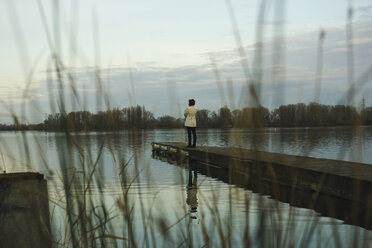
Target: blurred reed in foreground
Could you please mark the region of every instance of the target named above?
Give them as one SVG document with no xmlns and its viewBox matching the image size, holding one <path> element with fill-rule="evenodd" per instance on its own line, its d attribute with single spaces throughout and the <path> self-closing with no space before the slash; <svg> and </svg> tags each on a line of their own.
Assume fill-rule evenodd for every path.
<svg viewBox="0 0 372 248">
<path fill-rule="evenodd" d="M 107 109 L 103 119 L 105 126 L 102 138 L 99 143 L 91 145 L 88 140 L 89 129 L 72 120 L 68 115 L 67 105 L 72 105 L 74 109 L 83 109 L 80 116 L 74 116 L 74 119 L 84 119 L 87 104 L 85 94 L 78 91 L 74 74 L 64 62 L 61 53 L 61 32 L 60 7 L 58 1 L 53 2 L 53 23 L 48 22 L 43 4 L 38 0 L 39 10 L 49 48 L 49 57 L 47 81 L 50 99 L 50 108 L 52 113 L 59 116 L 60 132 L 49 133 L 56 140 L 58 159 L 51 164 L 41 146 L 37 147 L 44 169 L 55 180 L 48 180 L 49 186 L 52 190 L 49 196 L 52 225 L 52 242 L 55 247 L 155 247 L 159 244 L 169 247 L 297 247 L 322 247 L 330 245 L 313 241 L 320 220 L 314 216 L 309 216 L 307 224 L 300 237 L 295 236 L 297 214 L 291 207 L 287 213 L 277 206 L 268 206 L 273 203 L 260 198 L 257 206 L 253 204 L 248 191 L 238 197 L 243 198 L 246 211 L 245 219 L 241 220 L 239 229 L 244 230 L 244 235 L 238 238 L 232 233 L 233 227 L 232 218 L 234 207 L 233 196 L 238 193 L 231 184 L 229 187 L 227 208 L 230 215 L 222 217 L 222 208 L 218 203 L 219 189 L 211 188 L 212 199 L 203 198 L 205 205 L 200 208 L 200 225 L 193 231 L 192 219 L 184 201 L 182 211 L 176 213 L 177 221 L 168 220 L 167 213 L 160 217 L 152 215 L 152 207 L 148 208 L 141 196 L 150 184 L 145 184 L 139 179 L 151 173 L 150 164 L 143 163 L 144 140 L 148 140 L 146 131 L 133 130 L 125 133 L 127 142 L 125 147 L 121 147 L 116 139 L 121 137 L 117 109 L 112 108 L 109 95 L 105 90 L 104 79 L 101 73 L 99 33 L 97 14 L 93 18 L 95 58 L 93 71 L 96 91 L 95 102 L 98 110 Z M 256 44 L 252 68 L 248 63 L 247 55 L 242 42 L 231 2 L 226 0 L 226 4 L 231 21 L 239 57 L 245 78 L 246 95 L 241 96 L 247 108 L 227 121 L 226 127 L 243 127 L 251 130 L 253 149 L 258 142 L 261 136 L 257 135 L 266 125 L 265 114 L 261 111 L 262 79 L 262 55 L 264 48 L 263 35 L 266 31 L 263 24 L 267 15 L 267 1 L 261 1 L 256 30 Z M 275 2 L 275 26 L 273 46 L 276 51 L 273 55 L 273 64 L 277 65 L 271 75 L 273 88 L 277 82 L 278 74 L 286 74 L 279 65 L 285 57 L 283 49 L 285 47 L 283 35 L 285 11 L 285 3 Z M 359 240 L 363 233 L 351 233 L 350 243 L 344 244 L 338 227 L 335 223 L 333 232 L 332 247 L 370 247 L 371 239 Z M 229 101 L 235 103 L 232 87 L 234 78 L 228 80 L 228 96 L 225 96 L 219 71 L 216 62 L 211 58 L 212 68 L 223 105 Z M 318 62 L 314 100 L 319 99 L 323 73 L 322 66 L 323 44 L 326 35 L 321 31 L 319 37 Z M 22 131 L 22 139 L 19 145 L 23 147 L 24 155 L 14 154 L 15 157 L 23 156 L 26 168 L 32 170 L 33 164 L 30 149 L 31 144 L 39 144 L 35 134 L 34 142 L 30 142 L 30 136 Z M 115 189 L 115 201 L 109 201 L 107 195 L 107 179 L 105 174 L 109 167 L 113 171 L 120 187 Z M 348 48 L 350 89 L 347 93 L 349 100 L 353 97 L 355 85 L 352 67 L 352 47 L 351 42 Z M 72 31 L 71 44 L 71 56 L 77 56 L 78 46 Z M 28 73 L 24 95 L 26 97 L 32 80 L 33 70 Z M 295 113 L 302 105 L 294 106 L 292 120 L 299 124 L 302 118 Z M 311 116 L 316 123 L 321 108 L 314 103 L 315 107 Z M 20 124 L 25 118 L 25 113 L 18 117 L 13 110 L 14 124 Z M 239 132 L 232 132 L 230 140 L 242 141 Z M 185 185 L 185 170 L 181 170 L 179 177 L 180 184 Z M 219 116 L 229 115 L 227 108 L 221 108 Z M 18 35 L 21 51 L 25 47 L 22 36 Z M 251 220 L 250 211 L 257 212 L 258 219 Z M 348 27 L 348 37 L 352 40 L 352 28 L 351 23 Z M 140 107 L 141 116 L 153 117 Z M 291 193 L 288 202 L 294 202 L 297 194 Z M 110 154 L 109 163 L 101 157 Z M 275 97 L 279 98 L 284 96 L 284 92 L 279 92 Z M 129 93 L 130 97 L 135 98 L 134 91 Z M 1 140 L 3 146 L 6 147 L 6 140 Z M 372 215 L 371 209 L 364 214 Z M 204 219 L 206 215 L 211 216 L 210 220 Z M 345 151 L 340 151 L 340 160 Z M 284 194 L 278 190 L 275 195 Z M 154 202 L 158 194 L 154 192 Z M 359 123 L 355 120 L 355 129 Z M 178 137 L 183 136 L 182 129 Z M 22 30 L 15 30 L 19 35 Z M 291 220 L 285 223 L 284 218 Z M 65 94 L 69 90 L 73 94 Z M 277 115 L 282 116 L 279 109 Z M 318 200 L 316 196 L 313 205 Z"/>
</svg>

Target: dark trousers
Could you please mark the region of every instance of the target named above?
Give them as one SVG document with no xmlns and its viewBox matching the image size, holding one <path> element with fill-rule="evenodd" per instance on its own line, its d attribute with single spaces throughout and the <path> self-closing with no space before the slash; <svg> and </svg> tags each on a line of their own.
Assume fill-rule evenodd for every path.
<svg viewBox="0 0 372 248">
<path fill-rule="evenodd" d="M 187 127 L 188 139 L 188 145 L 191 146 L 191 141 L 193 141 L 192 144 L 194 146 L 196 146 L 196 138 L 197 140 L 196 131 L 196 127 Z M 193 137 L 191 140 L 191 132 Z"/>
</svg>

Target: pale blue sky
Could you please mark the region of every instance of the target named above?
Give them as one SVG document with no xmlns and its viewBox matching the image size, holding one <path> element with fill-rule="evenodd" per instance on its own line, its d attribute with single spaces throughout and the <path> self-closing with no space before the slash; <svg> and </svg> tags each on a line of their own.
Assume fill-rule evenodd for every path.
<svg viewBox="0 0 372 248">
<path fill-rule="evenodd" d="M 63 62 L 73 73 L 80 101 L 69 101 L 68 110 L 87 109 L 95 112 L 96 87 L 92 68 L 95 64 L 95 44 L 99 41 L 100 54 L 99 60 L 105 92 L 110 95 L 110 107 L 123 107 L 135 103 L 143 105 L 157 114 L 179 114 L 189 98 L 196 98 L 198 108 L 218 109 L 224 103 L 215 80 L 210 60 L 211 55 L 215 60 L 223 82 L 222 91 L 230 108 L 241 107 L 245 104 L 241 99 L 244 94 L 244 79 L 228 12 L 225 1 L 199 0 L 178 1 L 172 0 L 147 1 L 143 0 L 131 1 L 107 0 L 55 1 L 39 0 L 46 14 L 48 28 L 52 36 L 57 34 L 52 3 L 59 2 L 60 24 L 59 40 Z M 285 2 L 284 13 L 283 40 L 284 47 L 281 60 L 272 61 L 273 38 L 279 29 L 274 22 L 280 6 L 274 1 L 266 1 L 265 24 L 262 31 L 264 35 L 262 98 L 263 105 L 272 108 L 281 104 L 312 101 L 314 89 L 318 33 L 321 28 L 325 30 L 323 81 L 320 102 L 328 104 L 336 104 L 347 89 L 346 25 L 348 4 L 353 7 L 354 53 L 355 81 L 372 65 L 372 0 L 345 1 L 327 0 L 294 0 Z M 0 55 L 0 122 L 9 121 L 9 107 L 19 113 L 19 104 L 27 102 L 27 119 L 32 122 L 40 120 L 48 113 L 53 111 L 50 107 L 50 99 L 56 99 L 46 90 L 47 62 L 50 54 L 37 0 L 0 0 Z M 256 35 L 257 17 L 261 1 L 232 0 L 240 34 L 248 56 L 247 61 L 252 65 Z M 360 94 L 356 94 L 356 103 L 363 95 L 372 106 L 371 79 L 369 78 Z M 278 63 L 285 69 L 285 78 L 279 75 L 274 86 L 270 76 L 272 67 Z M 25 72 L 29 73 L 34 65 L 34 70 L 28 96 L 21 96 L 26 86 Z M 73 56 L 71 52 L 71 41 L 76 41 L 77 55 Z M 226 81 L 232 79 L 232 93 L 229 93 Z M 133 87 L 130 83 L 129 63 L 133 78 Z M 66 92 L 68 99 L 73 99 L 68 88 Z M 57 94 L 56 85 L 50 87 Z"/>
</svg>

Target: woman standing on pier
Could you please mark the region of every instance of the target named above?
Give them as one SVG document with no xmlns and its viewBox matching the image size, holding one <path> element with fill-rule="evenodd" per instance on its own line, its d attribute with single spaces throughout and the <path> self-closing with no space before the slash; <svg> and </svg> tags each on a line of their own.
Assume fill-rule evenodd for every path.
<svg viewBox="0 0 372 248">
<path fill-rule="evenodd" d="M 197 140 L 196 131 L 196 113 L 197 111 L 195 107 L 195 101 L 194 99 L 190 99 L 189 102 L 189 107 L 185 110 L 184 114 L 186 118 L 185 125 L 187 129 L 188 137 L 188 146 L 186 147 L 195 147 L 196 145 L 196 138 Z M 191 132 L 193 137 L 191 140 Z M 193 141 L 192 144 L 191 146 L 191 141 Z"/>
</svg>

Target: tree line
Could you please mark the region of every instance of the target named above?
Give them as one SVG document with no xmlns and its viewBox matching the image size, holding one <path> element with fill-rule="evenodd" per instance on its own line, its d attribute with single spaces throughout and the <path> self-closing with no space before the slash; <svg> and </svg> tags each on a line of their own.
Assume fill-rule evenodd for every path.
<svg viewBox="0 0 372 248">
<path fill-rule="evenodd" d="M 352 106 L 338 105 L 324 105 L 313 102 L 309 104 L 299 103 L 295 104 L 283 105 L 271 111 L 263 106 L 252 108 L 248 107 L 241 109 L 236 109 L 231 111 L 228 107 L 222 107 L 217 111 L 212 111 L 205 109 L 198 110 L 196 115 L 198 128 L 234 128 L 285 127 L 315 127 L 338 126 L 363 125 L 372 125 L 372 106 L 367 108 L 364 106 L 359 110 Z M 182 128 L 184 123 L 184 118 L 176 118 L 170 115 L 166 115 L 155 118 L 153 113 L 145 109 L 145 106 L 138 106 L 126 107 L 121 109 L 115 108 L 105 111 L 100 111 L 94 114 L 88 111 L 83 111 L 71 112 L 65 115 L 60 113 L 50 114 L 42 123 L 26 125 L 17 123 L 12 125 L 0 124 L 0 130 L 34 130 L 57 131 L 71 130 L 76 131 L 94 131 L 134 129 L 173 128 Z"/>
<path fill-rule="evenodd" d="M 302 103 L 283 105 L 271 111 L 264 107 L 248 108 L 239 109 L 231 111 L 226 107 L 220 108 L 218 112 L 211 112 L 208 110 L 198 110 L 197 115 L 197 119 L 198 127 L 223 128 L 235 127 L 239 128 L 254 127 L 316 127 L 339 126 L 364 125 L 372 125 L 372 106 L 367 108 L 363 107 L 358 111 L 354 106 L 336 105 L 325 105 L 314 102 L 308 104 Z"/>
</svg>

